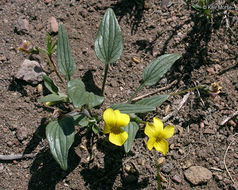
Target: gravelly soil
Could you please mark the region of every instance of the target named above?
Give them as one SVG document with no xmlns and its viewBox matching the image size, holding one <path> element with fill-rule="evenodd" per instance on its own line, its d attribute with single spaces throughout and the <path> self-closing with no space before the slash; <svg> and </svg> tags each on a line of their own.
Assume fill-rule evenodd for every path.
<svg viewBox="0 0 238 190">
<path fill-rule="evenodd" d="M 238 25 L 237 16 L 228 12 L 227 17 L 221 16 L 215 17 L 212 23 L 207 23 L 201 19 L 181 1 L 174 1 L 169 8 L 164 9 L 160 8 L 160 1 L 112 1 L 108 0 L 52 1 L 46 4 L 44 0 L 33 1 L 27 0 L 1 0 L 0 5 L 0 33 L 1 37 L 0 62 L 0 154 L 38 153 L 33 159 L 6 161 L 0 161 L 0 189 L 81 189 L 157 189 L 155 160 L 163 155 L 146 149 L 146 138 L 143 131 L 139 131 L 131 151 L 127 156 L 121 147 L 115 147 L 105 140 L 105 136 L 92 136 L 84 129 L 79 129 L 76 139 L 69 156 L 69 171 L 63 172 L 51 156 L 44 132 L 46 119 L 52 111 L 36 101 L 44 94 L 38 91 L 36 86 L 14 78 L 21 64 L 28 56 L 15 50 L 23 39 L 31 41 L 33 45 L 45 46 L 46 31 L 49 31 L 48 20 L 53 15 L 59 23 L 63 23 L 68 32 L 73 56 L 77 65 L 77 71 L 74 78 L 82 78 L 91 91 L 99 91 L 102 85 L 104 66 L 96 57 L 94 50 L 94 41 L 99 24 L 102 17 L 108 7 L 113 8 L 123 32 L 124 48 L 121 59 L 111 66 L 105 91 L 106 99 L 101 109 L 95 111 L 101 115 L 105 109 L 114 103 L 126 101 L 133 92 L 137 88 L 142 77 L 143 68 L 151 61 L 157 57 L 166 53 L 180 53 L 183 57 L 160 82 L 153 87 L 144 89 L 139 95 L 145 94 L 166 86 L 176 80 L 171 87 L 158 93 L 165 94 L 203 84 L 209 85 L 214 82 L 219 81 L 222 87 L 220 95 L 213 99 L 197 91 L 191 93 L 186 103 L 178 113 L 167 121 L 176 127 L 176 133 L 173 138 L 169 139 L 170 148 L 160 172 L 164 178 L 163 189 L 210 189 L 235 189 L 232 179 L 238 183 L 238 159 L 237 136 L 233 136 L 238 132 L 237 120 L 233 119 L 223 126 L 219 124 L 223 119 L 237 111 L 238 105 L 237 31 Z M 191 166 L 202 166 L 210 170 L 213 176 L 206 184 L 194 186 L 184 178 L 184 171 Z M 152 121 L 153 115 L 162 119 L 165 115 L 165 107 L 170 104 L 171 112 L 176 109 L 184 96 L 175 96 L 165 103 L 154 112 L 145 116 L 145 120 Z M 20 16 L 24 16 L 29 23 L 29 31 L 22 33 L 16 32 L 16 23 Z M 42 58 L 35 56 L 42 65 L 46 67 L 46 61 Z M 24 131 L 25 139 L 19 141 L 19 134 Z M 224 156 L 229 144 L 226 159 L 227 170 L 224 164 Z M 140 64 L 132 61 L 133 57 L 140 58 Z M 86 151 L 79 146 L 86 146 Z M 55 78 L 54 74 L 50 75 Z"/>
</svg>

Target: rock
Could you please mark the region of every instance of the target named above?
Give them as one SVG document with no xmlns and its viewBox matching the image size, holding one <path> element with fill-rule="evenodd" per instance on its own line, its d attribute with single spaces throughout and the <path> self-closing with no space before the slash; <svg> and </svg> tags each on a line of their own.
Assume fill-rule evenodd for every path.
<svg viewBox="0 0 238 190">
<path fill-rule="evenodd" d="M 19 34 L 25 34 L 29 32 L 29 23 L 27 19 L 26 20 L 25 16 L 20 16 L 17 21 L 17 23 L 15 27 L 16 32 Z"/>
<path fill-rule="evenodd" d="M 0 61 L 4 62 L 5 61 L 8 59 L 4 56 L 1 56 L 0 59 Z"/>
<path fill-rule="evenodd" d="M 45 3 L 48 4 L 52 1 L 50 0 L 45 0 Z"/>
<path fill-rule="evenodd" d="M 2 163 L 0 163 L 0 173 L 3 173 L 4 171 L 4 167 Z"/>
<path fill-rule="evenodd" d="M 192 166 L 184 172 L 184 174 L 187 180 L 194 185 L 197 185 L 207 183 L 212 177 L 212 172 L 209 170 L 203 167 L 199 166 Z"/>
<path fill-rule="evenodd" d="M 38 23 L 35 27 L 35 28 L 37 31 L 41 31 L 44 27 L 41 23 Z"/>
<path fill-rule="evenodd" d="M 229 120 L 228 123 L 228 125 L 235 127 L 236 127 L 237 124 L 232 120 Z"/>
<path fill-rule="evenodd" d="M 25 59 L 23 63 L 21 65 L 16 75 L 14 76 L 18 79 L 21 79 L 32 84 L 37 84 L 43 80 L 42 77 L 43 74 L 45 74 L 42 70 L 38 62 L 34 61 L 31 61 L 27 59 Z"/>
<path fill-rule="evenodd" d="M 165 164 L 161 167 L 161 171 L 164 173 L 168 174 L 172 171 L 173 167 L 173 165 L 169 163 L 166 164 Z"/>
<path fill-rule="evenodd" d="M 205 128 L 204 134 L 215 134 L 217 132 L 215 130 L 207 128 L 206 130 Z"/>
<path fill-rule="evenodd" d="M 182 181 L 181 177 L 180 176 L 176 174 L 177 175 L 173 176 L 172 180 L 177 183 L 181 183 Z"/>
<path fill-rule="evenodd" d="M 207 68 L 207 72 L 212 75 L 216 74 L 215 73 L 215 71 L 213 67 L 209 67 L 211 68 Z"/>
<path fill-rule="evenodd" d="M 8 141 L 7 144 L 9 147 L 12 147 L 14 143 L 12 142 L 14 141 Z"/>
<path fill-rule="evenodd" d="M 199 128 L 198 124 L 191 124 L 190 127 L 193 131 L 198 131 L 199 129 Z"/>
<path fill-rule="evenodd" d="M 49 32 L 52 33 L 57 33 L 58 31 L 58 23 L 55 17 L 51 17 L 51 19 L 50 17 L 48 21 L 49 25 Z"/>
<path fill-rule="evenodd" d="M 86 18 L 88 16 L 88 12 L 84 9 L 79 13 L 81 14 L 83 18 Z"/>
<path fill-rule="evenodd" d="M 202 129 L 206 126 L 205 125 L 202 121 L 200 124 L 200 128 Z"/>
<path fill-rule="evenodd" d="M 38 84 L 37 86 L 37 90 L 39 94 L 40 93 L 43 92 L 43 88 L 42 84 Z"/>
<path fill-rule="evenodd" d="M 16 136 L 19 141 L 22 141 L 27 138 L 28 134 L 27 128 L 23 127 L 19 127 L 21 128 L 18 128 L 16 132 Z"/>
<path fill-rule="evenodd" d="M 228 46 L 226 44 L 223 46 L 226 51 L 228 48 Z"/>
</svg>

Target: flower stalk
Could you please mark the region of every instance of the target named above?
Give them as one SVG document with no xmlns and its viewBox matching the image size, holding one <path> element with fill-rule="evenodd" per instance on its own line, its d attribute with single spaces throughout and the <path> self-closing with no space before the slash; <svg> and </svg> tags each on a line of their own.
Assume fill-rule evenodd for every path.
<svg viewBox="0 0 238 190">
<path fill-rule="evenodd" d="M 102 88 L 102 95 L 103 95 L 106 81 L 107 76 L 109 67 L 109 64 L 106 64 L 104 74 L 104 76 Z"/>
</svg>

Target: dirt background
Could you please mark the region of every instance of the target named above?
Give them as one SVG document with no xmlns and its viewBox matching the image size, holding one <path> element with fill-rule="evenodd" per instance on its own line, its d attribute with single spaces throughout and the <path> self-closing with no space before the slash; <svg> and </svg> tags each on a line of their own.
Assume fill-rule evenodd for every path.
<svg viewBox="0 0 238 190">
<path fill-rule="evenodd" d="M 8 190 L 66 189 L 79 190 L 90 189 L 105 190 L 115 189 L 119 190 L 128 189 L 157 189 L 156 172 L 154 157 L 162 157 L 161 153 L 151 152 L 146 149 L 145 136 L 143 131 L 139 131 L 131 151 L 126 156 L 121 147 L 116 147 L 107 142 L 105 135 L 93 136 L 84 128 L 79 129 L 69 155 L 69 171 L 63 172 L 51 156 L 44 132 L 46 119 L 52 111 L 37 102 L 44 92 L 38 91 L 36 85 L 31 85 L 14 77 L 22 62 L 30 56 L 15 51 L 23 39 L 31 41 L 33 45 L 45 47 L 46 32 L 49 31 L 48 20 L 52 15 L 59 23 L 63 23 L 68 32 L 73 56 L 78 68 L 73 78 L 82 78 L 89 90 L 98 91 L 102 85 L 104 66 L 96 57 L 94 50 L 94 41 L 100 21 L 107 8 L 111 7 L 115 12 L 123 32 L 124 44 L 124 50 L 121 59 L 111 66 L 105 91 L 106 99 L 101 109 L 96 111 L 102 114 L 104 109 L 114 103 L 126 101 L 133 92 L 137 88 L 142 77 L 143 68 L 151 61 L 157 57 L 166 53 L 178 53 L 183 56 L 181 60 L 175 64 L 169 73 L 156 85 L 141 91 L 139 96 L 166 86 L 176 80 L 175 84 L 168 89 L 159 93 L 169 93 L 202 84 L 210 84 L 219 80 L 222 87 L 220 95 L 212 99 L 196 91 L 192 93 L 183 108 L 165 124 L 172 123 L 176 128 L 176 133 L 173 138 L 169 139 L 170 148 L 162 167 L 162 174 L 166 180 L 163 184 L 163 189 L 173 190 L 198 189 L 214 190 L 219 189 L 235 189 L 232 179 L 238 182 L 238 157 L 237 136 L 233 135 L 238 132 L 237 122 L 234 118 L 221 127 L 220 123 L 223 119 L 238 110 L 238 96 L 237 37 L 238 21 L 236 16 L 229 12 L 213 18 L 213 23 L 207 23 L 201 19 L 182 1 L 174 1 L 166 8 L 160 8 L 161 1 L 105 0 L 70 0 L 57 1 L 52 0 L 48 3 L 43 0 L 1 0 L 0 5 L 0 59 L 0 154 L 4 155 L 24 153 L 37 153 L 34 158 L 22 160 L 0 161 L 0 189 Z M 204 184 L 195 186 L 188 182 L 184 176 L 184 171 L 191 166 L 202 166 L 210 170 L 213 175 L 211 180 Z M 176 109 L 184 96 L 176 96 L 166 102 L 153 113 L 149 114 L 144 118 L 151 122 L 154 115 L 162 119 L 165 115 L 164 108 L 169 104 L 172 111 Z M 29 30 L 25 33 L 16 32 L 16 24 L 20 16 L 25 16 L 29 23 Z M 37 60 L 45 67 L 46 61 L 38 56 L 30 58 Z M 229 176 L 224 164 L 224 154 L 230 144 L 226 157 L 226 164 L 231 176 Z M 132 61 L 133 57 L 140 58 L 140 64 Z M 50 75 L 55 78 L 54 74 Z"/>
</svg>

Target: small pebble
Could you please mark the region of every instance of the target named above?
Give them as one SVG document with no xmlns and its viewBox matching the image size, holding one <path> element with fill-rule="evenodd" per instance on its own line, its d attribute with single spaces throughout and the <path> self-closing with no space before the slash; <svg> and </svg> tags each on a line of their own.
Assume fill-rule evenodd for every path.
<svg viewBox="0 0 238 190">
<path fill-rule="evenodd" d="M 200 128 L 203 129 L 205 125 L 202 121 L 200 124 Z"/>
<path fill-rule="evenodd" d="M 173 150 L 175 146 L 174 144 L 171 144 L 170 147 L 171 150 Z"/>
<path fill-rule="evenodd" d="M 228 47 L 229 46 L 225 45 L 223 46 L 226 51 L 228 48 Z"/>
<path fill-rule="evenodd" d="M 12 147 L 14 143 L 12 142 L 14 141 L 8 141 L 7 144 L 9 147 Z"/>
<path fill-rule="evenodd" d="M 167 114 L 168 116 L 168 114 L 170 111 L 170 105 L 169 104 L 165 107 L 164 111 L 166 116 Z"/>
<path fill-rule="evenodd" d="M 164 173 L 168 174 L 172 171 L 173 167 L 173 165 L 169 163 L 166 164 L 165 164 L 161 167 L 161 171 Z"/>
<path fill-rule="evenodd" d="M 164 157 L 160 157 L 158 160 L 158 163 L 160 166 L 164 163 L 165 159 Z"/>
<path fill-rule="evenodd" d="M 49 23 L 49 29 L 50 33 L 57 33 L 58 31 L 58 23 L 55 17 L 51 17 L 51 19 L 50 17 L 48 21 Z"/>
<path fill-rule="evenodd" d="M 38 94 L 39 92 L 40 94 L 43 90 L 43 88 L 42 84 L 38 84 L 37 87 Z"/>
<path fill-rule="evenodd" d="M 131 166 L 130 165 L 126 165 L 125 168 L 125 170 L 128 174 L 130 172 L 131 168 Z"/>
<path fill-rule="evenodd" d="M 80 149 L 83 151 L 87 151 L 87 149 L 84 145 L 80 145 Z"/>
<path fill-rule="evenodd" d="M 177 183 L 181 183 L 182 181 L 181 177 L 178 175 L 174 175 L 176 176 L 173 176 L 172 180 Z"/>
<path fill-rule="evenodd" d="M 2 62 L 7 60 L 8 59 L 4 56 L 1 56 L 0 58 L 0 62 L 1 60 Z"/>
<path fill-rule="evenodd" d="M 229 120 L 228 123 L 228 125 L 235 127 L 238 125 L 232 120 Z"/>
</svg>

